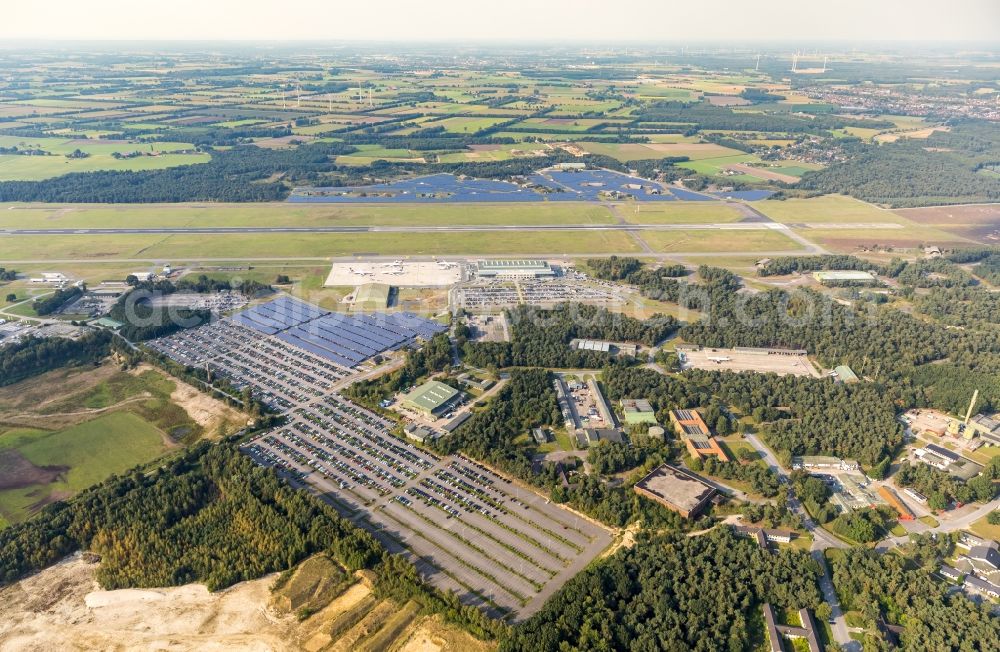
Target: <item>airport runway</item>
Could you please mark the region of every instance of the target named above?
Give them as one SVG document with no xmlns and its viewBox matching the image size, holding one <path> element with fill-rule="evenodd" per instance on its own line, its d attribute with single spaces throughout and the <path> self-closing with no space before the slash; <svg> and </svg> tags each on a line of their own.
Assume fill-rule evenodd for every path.
<svg viewBox="0 0 1000 652">
<path fill-rule="evenodd" d="M 177 235 L 314 233 L 448 233 L 514 231 L 677 231 L 700 230 L 775 230 L 787 233 L 792 231 L 787 225 L 770 222 L 701 223 L 687 224 L 570 224 L 542 225 L 458 225 L 436 226 L 316 226 L 302 227 L 288 226 L 266 227 L 161 227 L 139 228 L 78 228 L 42 229 L 0 229 L 0 235 L 22 236 L 85 235 Z M 870 223 L 863 226 L 867 229 L 891 229 L 902 228 L 896 223 Z M 823 228 L 843 228 L 847 226 L 823 224 Z"/>
</svg>

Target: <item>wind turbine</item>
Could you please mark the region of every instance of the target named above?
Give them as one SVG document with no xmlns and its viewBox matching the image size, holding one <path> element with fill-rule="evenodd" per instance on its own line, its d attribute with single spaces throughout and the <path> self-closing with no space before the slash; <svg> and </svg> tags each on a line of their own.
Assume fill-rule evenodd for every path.
<svg viewBox="0 0 1000 652">
<path fill-rule="evenodd" d="M 755 72 L 759 71 L 759 66 L 761 55 L 758 53 L 756 56 Z"/>
<path fill-rule="evenodd" d="M 797 61 L 799 54 L 797 53 L 793 55 L 792 73 L 793 71 L 793 73 L 797 72 Z"/>
<path fill-rule="evenodd" d="M 827 65 L 828 57 L 824 55 L 824 59 L 822 72 L 825 73 L 826 73 L 827 69 Z"/>
</svg>

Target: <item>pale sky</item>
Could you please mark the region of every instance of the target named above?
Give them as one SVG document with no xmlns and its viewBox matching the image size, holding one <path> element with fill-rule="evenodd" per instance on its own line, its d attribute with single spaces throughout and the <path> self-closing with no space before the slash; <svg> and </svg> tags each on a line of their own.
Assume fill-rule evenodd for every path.
<svg viewBox="0 0 1000 652">
<path fill-rule="evenodd" d="M 2 8 L 0 39 L 109 40 L 376 40 L 380 41 L 487 40 L 658 42 L 712 40 L 746 41 L 750 40 L 979 41 L 1000 41 L 1000 0 L 448 0 L 78 0 L 11 0 Z"/>
</svg>

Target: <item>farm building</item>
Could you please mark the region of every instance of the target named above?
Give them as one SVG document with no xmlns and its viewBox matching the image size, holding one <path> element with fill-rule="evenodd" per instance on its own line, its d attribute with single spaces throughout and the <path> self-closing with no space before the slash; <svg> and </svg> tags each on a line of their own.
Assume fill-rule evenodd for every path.
<svg viewBox="0 0 1000 652">
<path fill-rule="evenodd" d="M 403 397 L 402 402 L 405 407 L 427 415 L 437 417 L 446 412 L 458 401 L 461 395 L 459 391 L 441 382 L 432 380 L 424 383 Z"/>
<path fill-rule="evenodd" d="M 649 402 L 643 399 L 621 399 L 621 407 L 623 412 L 625 423 L 631 425 L 641 424 L 658 425 L 655 412 Z"/>
<path fill-rule="evenodd" d="M 729 458 L 712 436 L 711 432 L 698 412 L 694 410 L 672 410 L 669 414 L 670 419 L 677 433 L 685 443 L 689 453 L 694 458 L 703 459 L 712 455 L 724 462 L 728 462 Z"/>
<path fill-rule="evenodd" d="M 392 288 L 390 285 L 381 283 L 366 283 L 357 287 L 354 294 L 353 306 L 358 309 L 365 310 L 383 310 L 388 307 Z"/>
<path fill-rule="evenodd" d="M 874 275 L 869 272 L 859 271 L 818 271 L 813 273 L 814 280 L 822 284 L 841 284 L 864 285 L 871 285 L 876 283 L 876 279 Z"/>
<path fill-rule="evenodd" d="M 686 518 L 697 516 L 705 508 L 716 493 L 714 488 L 692 472 L 667 464 L 662 464 L 634 485 L 634 491 L 640 495 L 655 501 Z"/>
<path fill-rule="evenodd" d="M 476 273 L 479 278 L 503 279 L 550 278 L 557 276 L 556 271 L 552 269 L 547 261 L 541 260 L 481 260 L 476 263 Z"/>
</svg>

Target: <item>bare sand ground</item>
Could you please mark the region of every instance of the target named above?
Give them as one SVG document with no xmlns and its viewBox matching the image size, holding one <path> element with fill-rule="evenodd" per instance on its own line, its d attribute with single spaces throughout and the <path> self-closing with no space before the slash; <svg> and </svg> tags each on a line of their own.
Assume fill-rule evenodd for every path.
<svg viewBox="0 0 1000 652">
<path fill-rule="evenodd" d="M 76 555 L 61 563 L 0 591 L 0 649 L 11 652 L 46 650 L 103 650 L 124 651 L 139 650 L 233 652 L 247 650 L 253 652 L 297 650 L 295 631 L 299 626 L 294 616 L 277 617 L 266 608 L 274 576 L 240 584 L 213 595 L 200 585 L 144 590 L 101 591 L 95 579 L 96 566 Z"/>
</svg>

